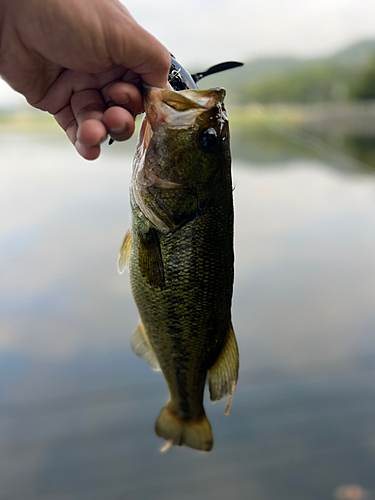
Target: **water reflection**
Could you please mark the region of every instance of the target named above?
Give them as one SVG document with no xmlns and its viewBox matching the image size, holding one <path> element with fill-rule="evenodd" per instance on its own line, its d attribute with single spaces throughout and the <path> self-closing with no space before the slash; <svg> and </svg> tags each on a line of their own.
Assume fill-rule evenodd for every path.
<svg viewBox="0 0 375 500">
<path fill-rule="evenodd" d="M 292 161 L 317 159 L 338 170 L 356 173 L 361 172 L 371 174 L 375 173 L 375 139 L 373 135 L 367 136 L 361 133 L 351 134 L 333 129 L 311 128 L 301 128 L 278 124 L 270 124 L 269 126 L 240 128 L 233 134 L 233 145 L 238 157 L 245 161 L 260 165 L 272 163 L 278 164 Z"/>
<path fill-rule="evenodd" d="M 132 146 L 113 145 L 94 165 L 79 159 L 68 143 L 37 138 L 2 137 L 1 193 L 0 260 L 0 499 L 63 500 L 176 499 L 244 498 L 288 500 L 344 497 L 359 491 L 367 498 L 374 498 L 375 434 L 375 314 L 373 304 L 375 288 L 375 179 L 362 171 L 336 169 L 313 156 L 282 154 L 282 169 L 278 148 L 264 147 L 275 156 L 258 162 L 261 144 L 248 137 L 246 150 L 236 149 L 241 139 L 234 137 L 234 146 L 239 155 L 234 164 L 236 227 L 236 274 L 233 313 L 235 329 L 241 351 L 241 374 L 230 417 L 224 418 L 225 403 L 204 403 L 215 433 L 215 448 L 209 455 L 178 447 L 161 456 L 158 450 L 163 443 L 153 433 L 154 422 L 166 396 L 163 380 L 129 351 L 130 336 L 138 320 L 127 277 L 116 272 L 117 253 L 128 221 L 128 187 Z"/>
</svg>

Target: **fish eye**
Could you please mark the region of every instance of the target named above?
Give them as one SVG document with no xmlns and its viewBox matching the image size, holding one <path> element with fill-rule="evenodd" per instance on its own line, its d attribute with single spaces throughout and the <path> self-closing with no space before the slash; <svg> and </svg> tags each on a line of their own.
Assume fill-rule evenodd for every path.
<svg viewBox="0 0 375 500">
<path fill-rule="evenodd" d="M 212 127 L 205 129 L 199 134 L 199 143 L 202 149 L 207 150 L 214 148 L 218 143 L 219 141 L 217 131 Z"/>
</svg>

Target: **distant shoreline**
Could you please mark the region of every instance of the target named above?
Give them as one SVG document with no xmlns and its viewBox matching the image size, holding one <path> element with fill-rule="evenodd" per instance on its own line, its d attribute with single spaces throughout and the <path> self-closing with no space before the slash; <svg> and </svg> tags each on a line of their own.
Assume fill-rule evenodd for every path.
<svg viewBox="0 0 375 500">
<path fill-rule="evenodd" d="M 231 127 L 237 129 L 242 128 L 263 128 L 273 124 L 299 127 L 314 132 L 322 132 L 326 133 L 333 132 L 339 134 L 353 134 L 366 137 L 375 137 L 375 101 L 357 101 L 348 103 L 324 103 L 304 105 L 300 104 L 273 104 L 263 105 L 259 103 L 255 103 L 242 107 L 231 107 L 228 111 Z"/>
<path fill-rule="evenodd" d="M 269 104 L 251 103 L 245 106 L 228 106 L 228 114 L 231 127 L 237 132 L 240 128 L 244 132 L 248 130 L 267 128 L 271 125 L 293 126 L 315 132 L 346 134 L 353 134 L 365 137 L 375 137 L 375 101 L 360 101 L 340 103 L 296 104 Z M 14 111 L 0 110 L 0 133 L 40 133 L 58 135 L 62 131 L 50 114 L 31 109 L 22 109 Z M 138 127 L 141 121 L 137 119 Z"/>
</svg>

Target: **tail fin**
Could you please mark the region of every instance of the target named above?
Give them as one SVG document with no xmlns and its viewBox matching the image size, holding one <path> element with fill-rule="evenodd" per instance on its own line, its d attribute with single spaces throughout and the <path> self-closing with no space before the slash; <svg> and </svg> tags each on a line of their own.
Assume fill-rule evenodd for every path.
<svg viewBox="0 0 375 500">
<path fill-rule="evenodd" d="M 196 419 L 183 420 L 174 412 L 170 401 L 161 411 L 155 426 L 156 433 L 158 436 L 170 441 L 175 445 L 181 446 L 183 444 L 197 450 L 208 451 L 212 450 L 213 442 L 211 428 L 210 424 L 205 415 Z"/>
</svg>

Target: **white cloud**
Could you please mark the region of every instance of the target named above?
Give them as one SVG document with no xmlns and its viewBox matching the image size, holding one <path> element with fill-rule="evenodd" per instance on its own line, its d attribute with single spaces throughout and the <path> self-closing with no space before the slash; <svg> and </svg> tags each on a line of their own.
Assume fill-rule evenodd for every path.
<svg viewBox="0 0 375 500">
<path fill-rule="evenodd" d="M 374 24 L 375 12 L 375 3 L 365 0 L 317 0 L 313 2 L 309 0 L 287 0 L 283 2 L 276 0 L 265 0 L 261 2 L 245 2 L 241 0 L 214 2 L 192 0 L 182 3 L 160 0 L 156 3 L 150 0 L 129 0 L 124 2 L 137 21 L 156 36 L 186 65 L 198 63 L 205 65 L 227 59 L 247 60 L 263 55 L 290 54 L 310 56 L 332 52 L 357 40 L 375 36 Z"/>
</svg>

